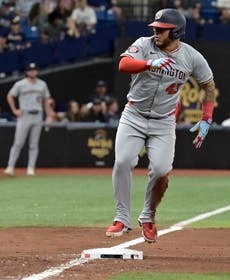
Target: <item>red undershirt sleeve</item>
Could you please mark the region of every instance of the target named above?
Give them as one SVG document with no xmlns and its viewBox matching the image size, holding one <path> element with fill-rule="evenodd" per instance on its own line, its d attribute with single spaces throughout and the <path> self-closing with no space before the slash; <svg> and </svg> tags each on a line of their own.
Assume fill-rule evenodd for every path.
<svg viewBox="0 0 230 280">
<path fill-rule="evenodd" d="M 139 73 L 147 70 L 151 67 L 146 65 L 147 61 L 143 60 L 138 60 L 131 57 L 125 56 L 123 57 L 122 57 L 119 63 L 119 71 L 128 73 L 133 74 Z"/>
<path fill-rule="evenodd" d="M 202 109 L 203 113 L 202 116 L 202 120 L 206 120 L 207 121 L 208 119 L 212 119 L 213 112 L 214 108 L 215 102 L 204 102 L 202 105 Z"/>
</svg>

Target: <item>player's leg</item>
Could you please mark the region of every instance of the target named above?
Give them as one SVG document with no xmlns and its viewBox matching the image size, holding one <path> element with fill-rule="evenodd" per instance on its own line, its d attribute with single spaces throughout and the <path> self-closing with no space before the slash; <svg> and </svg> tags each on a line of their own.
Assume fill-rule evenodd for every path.
<svg viewBox="0 0 230 280">
<path fill-rule="evenodd" d="M 168 173 L 171 171 L 174 157 L 175 141 L 175 127 L 173 122 L 168 124 L 168 129 L 164 129 L 164 123 L 163 128 L 160 133 L 160 135 L 154 136 L 156 135 L 150 136 L 146 142 L 146 147 L 149 160 L 149 181 L 147 187 L 144 205 L 142 212 L 139 217 L 140 224 L 142 224 L 144 237 L 147 241 L 152 242 L 156 240 L 155 215 L 156 209 L 161 201 L 168 186 Z"/>
<path fill-rule="evenodd" d="M 8 163 L 7 169 L 6 167 L 5 172 L 7 174 L 13 175 L 16 162 L 20 154 L 22 148 L 25 142 L 31 125 L 30 122 L 27 121 L 25 116 L 22 116 L 22 117 L 18 119 L 15 133 L 13 146 L 11 147 Z"/>
<path fill-rule="evenodd" d="M 107 229 L 106 236 L 117 236 L 122 235 L 123 231 L 118 231 L 117 233 L 117 228 L 124 225 L 126 229 L 131 228 L 130 207 L 130 197 L 132 185 L 132 170 L 136 165 L 138 161 L 138 155 L 144 145 L 145 141 L 144 136 L 137 130 L 131 126 L 126 124 L 120 123 L 117 132 L 115 146 L 115 160 L 112 177 L 113 184 L 116 209 L 116 217 L 114 218 L 114 222 L 119 222 L 118 224 L 112 225 Z"/>
<path fill-rule="evenodd" d="M 34 175 L 34 169 L 36 164 L 37 156 L 38 158 L 39 147 L 39 143 L 41 132 L 42 126 L 40 122 L 32 125 L 30 132 L 29 139 L 29 154 L 27 170 L 27 175 Z"/>
</svg>

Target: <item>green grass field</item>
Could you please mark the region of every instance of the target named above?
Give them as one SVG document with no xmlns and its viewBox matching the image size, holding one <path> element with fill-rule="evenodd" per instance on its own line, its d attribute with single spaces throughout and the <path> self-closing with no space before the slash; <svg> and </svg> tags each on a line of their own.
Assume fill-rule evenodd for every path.
<svg viewBox="0 0 230 280">
<path fill-rule="evenodd" d="M 108 225 L 113 218 L 115 213 L 113 195 L 110 176 L 38 176 L 34 177 L 25 177 L 5 178 L 1 180 L 0 189 L 0 227 L 43 226 L 89 226 L 104 227 Z M 169 188 L 158 210 L 157 220 L 159 227 L 165 227 L 186 219 L 190 218 L 201 213 L 213 210 L 230 204 L 230 177 L 177 177 L 171 176 L 170 181 Z M 134 176 L 132 196 L 132 212 L 133 226 L 137 227 L 137 218 L 142 208 L 147 180 L 146 176 Z M 190 225 L 193 227 L 230 227 L 230 211 Z"/>
<path fill-rule="evenodd" d="M 50 176 L 3 178 L 0 185 L 0 228 L 4 229 L 10 227 L 35 226 L 71 226 L 106 227 L 112 220 L 115 214 L 111 176 Z M 166 227 L 186 219 L 191 218 L 201 213 L 211 211 L 229 205 L 230 189 L 230 177 L 182 177 L 171 176 L 170 181 L 169 188 L 158 210 L 157 220 L 159 227 Z M 121 273 L 109 279 L 112 280 L 148 280 L 152 279 L 163 280 L 186 280 L 215 280 L 230 279 L 230 274 L 202 274 L 134 273 Z M 137 218 L 142 208 L 147 178 L 144 176 L 134 176 L 132 196 L 132 215 L 134 227 L 137 227 Z M 192 227 L 230 227 L 230 211 L 190 225 Z"/>
</svg>

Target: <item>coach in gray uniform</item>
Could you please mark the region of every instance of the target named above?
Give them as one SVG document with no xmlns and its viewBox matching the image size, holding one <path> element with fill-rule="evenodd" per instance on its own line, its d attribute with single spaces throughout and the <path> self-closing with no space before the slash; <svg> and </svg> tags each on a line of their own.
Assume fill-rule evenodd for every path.
<svg viewBox="0 0 230 280">
<path fill-rule="evenodd" d="M 6 175 L 14 175 L 14 169 L 22 148 L 28 135 L 29 135 L 29 158 L 27 168 L 27 175 L 34 175 L 36 171 L 34 171 L 39 149 L 38 146 L 42 127 L 43 113 L 43 108 L 44 106 L 47 118 L 46 122 L 51 123 L 53 112 L 48 102 L 50 95 L 46 82 L 38 78 L 38 70 L 35 63 L 30 63 L 26 69 L 26 77 L 14 84 L 7 96 L 7 100 L 13 113 L 17 118 L 17 122 L 15 136 L 13 145 L 11 149 L 7 168 L 3 171 Z M 18 98 L 19 108 L 16 107 L 15 98 Z"/>
<path fill-rule="evenodd" d="M 156 13 L 154 22 L 150 24 L 154 30 L 154 36 L 138 38 L 121 56 L 119 67 L 120 71 L 132 74 L 131 86 L 127 96 L 128 100 L 119 123 L 115 146 L 115 161 L 112 178 L 113 182 L 116 207 L 116 215 L 113 222 L 106 231 L 106 235 L 110 237 L 119 236 L 131 229 L 130 204 L 130 196 L 132 181 L 131 174 L 138 161 L 138 155 L 142 148 L 146 147 L 149 163 L 149 181 L 147 187 L 144 206 L 138 220 L 142 230 L 142 235 L 147 242 L 156 242 L 157 232 L 155 221 L 155 212 L 168 186 L 168 175 L 172 168 L 175 144 L 175 130 L 176 122 L 175 113 L 179 98 L 180 91 L 190 75 L 193 75 L 204 90 L 203 113 L 200 120 L 190 131 L 199 130 L 193 143 L 195 148 L 199 148 L 207 134 L 212 121 L 212 117 L 215 100 L 215 89 L 212 72 L 205 58 L 194 48 L 180 41 L 181 36 L 185 33 L 186 20 L 184 16 L 174 9 L 163 9 Z"/>
</svg>

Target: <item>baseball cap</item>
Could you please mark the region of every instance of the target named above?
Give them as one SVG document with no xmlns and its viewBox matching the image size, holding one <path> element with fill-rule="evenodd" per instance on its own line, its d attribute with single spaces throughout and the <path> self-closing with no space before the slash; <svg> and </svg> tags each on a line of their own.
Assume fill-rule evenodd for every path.
<svg viewBox="0 0 230 280">
<path fill-rule="evenodd" d="M 106 86 L 106 82 L 102 80 L 99 80 L 96 84 L 97 88 L 98 87 Z"/>
<path fill-rule="evenodd" d="M 37 70 L 38 68 L 36 64 L 37 63 L 32 62 L 30 63 L 26 66 L 26 71 L 33 70 Z"/>
</svg>

